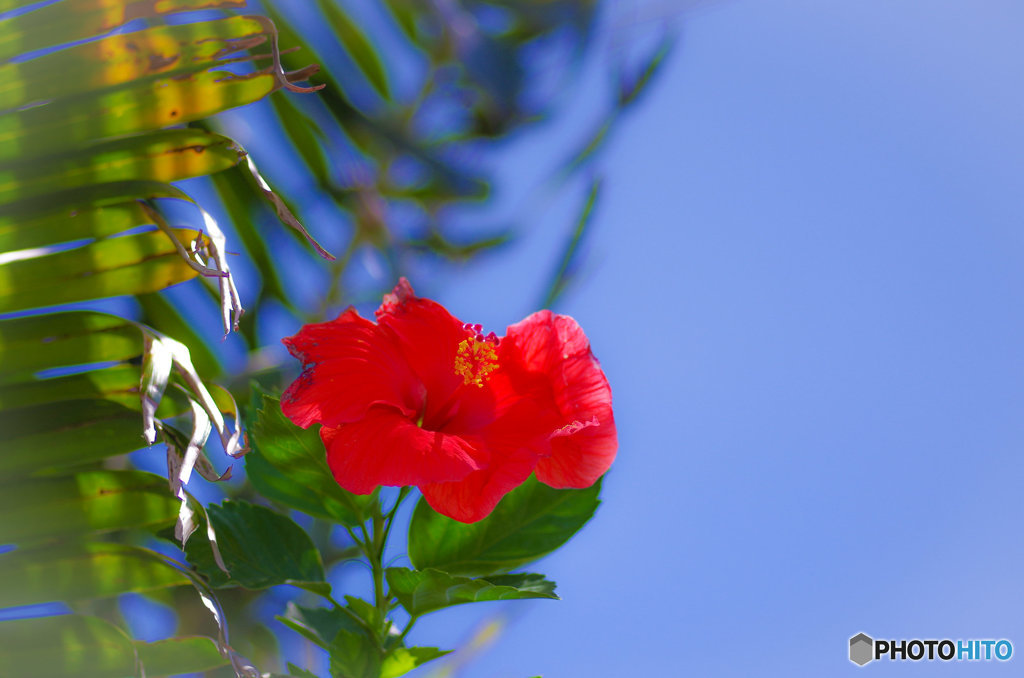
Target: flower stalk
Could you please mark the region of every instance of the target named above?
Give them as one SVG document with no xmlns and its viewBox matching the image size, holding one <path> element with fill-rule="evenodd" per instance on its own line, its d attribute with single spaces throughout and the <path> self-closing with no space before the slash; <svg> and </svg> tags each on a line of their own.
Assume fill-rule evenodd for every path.
<svg viewBox="0 0 1024 678">
<path fill-rule="evenodd" d="M 378 501 L 373 504 L 374 510 L 372 519 L 373 539 L 368 557 L 370 561 L 373 573 L 374 591 L 374 603 L 377 610 L 381 626 L 377 630 L 378 636 L 383 638 L 386 628 L 386 619 L 388 611 L 387 600 L 384 588 L 383 555 L 387 534 L 384 528 L 385 519 L 382 513 L 380 502 Z"/>
</svg>

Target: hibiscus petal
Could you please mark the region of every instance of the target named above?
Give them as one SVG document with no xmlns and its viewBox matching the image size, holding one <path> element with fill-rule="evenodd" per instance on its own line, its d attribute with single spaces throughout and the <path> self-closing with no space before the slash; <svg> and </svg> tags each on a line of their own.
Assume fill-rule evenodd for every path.
<svg viewBox="0 0 1024 678">
<path fill-rule="evenodd" d="M 488 516 L 504 495 L 521 484 L 530 476 L 536 462 L 536 456 L 526 448 L 509 453 L 492 455 L 492 459 L 501 460 L 487 468 L 472 472 L 460 481 L 421 485 L 420 489 L 426 501 L 437 512 L 464 523 L 476 522 Z"/>
<path fill-rule="evenodd" d="M 471 335 L 460 320 L 451 315 L 443 306 L 431 300 L 416 297 L 407 280 L 403 277 L 393 293 L 385 296 L 384 302 L 376 312 L 379 326 L 391 335 L 399 346 L 408 363 L 425 386 L 429 396 L 424 420 L 444 419 L 448 414 L 444 410 L 450 406 L 453 393 L 464 385 L 463 378 L 455 371 L 455 362 L 459 344 Z"/>
<path fill-rule="evenodd" d="M 517 380 L 524 385 L 529 383 L 532 397 L 542 398 L 536 381 L 542 376 L 548 386 L 553 408 L 557 409 L 561 421 L 551 432 L 551 454 L 537 463 L 536 471 L 539 481 L 557 488 L 587 488 L 608 470 L 617 453 L 617 435 L 614 421 L 610 386 L 597 360 L 592 354 L 588 339 L 574 319 L 545 310 L 535 313 L 509 328 L 502 345 L 503 359 L 511 371 L 519 373 Z"/>
<path fill-rule="evenodd" d="M 519 398 L 500 416 L 478 432 L 489 454 L 488 466 L 470 474 L 460 481 L 419 486 L 426 500 L 437 511 L 463 523 L 476 522 L 488 516 L 503 496 L 527 479 L 539 460 L 550 453 L 551 442 L 550 433 L 553 423 L 549 407 L 545 413 L 540 403 L 531 398 Z"/>
<path fill-rule="evenodd" d="M 536 471 L 538 480 L 554 488 L 582 488 L 589 487 L 608 470 L 615 458 L 618 446 L 616 429 L 609 413 L 609 424 L 600 425 L 596 419 L 569 435 L 556 435 L 551 442 L 551 455 L 538 461 Z"/>
<path fill-rule="evenodd" d="M 291 353 L 303 362 L 304 372 L 285 392 L 282 398 L 282 412 L 303 429 L 316 422 L 332 427 L 362 419 L 370 407 L 376 405 L 389 405 L 409 416 L 415 415 L 422 406 L 424 395 L 423 385 L 415 376 L 394 341 L 370 321 L 362 318 L 354 309 L 350 308 L 333 321 L 303 326 L 299 333 L 282 341 Z"/>
<path fill-rule="evenodd" d="M 481 446 L 459 436 L 425 430 L 417 426 L 398 411 L 388 407 L 373 407 L 363 419 L 334 428 L 322 427 L 319 434 L 327 450 L 327 461 L 337 482 L 344 488 L 357 494 L 369 494 L 377 485 L 400 486 L 459 480 L 488 464 L 488 453 Z"/>
</svg>

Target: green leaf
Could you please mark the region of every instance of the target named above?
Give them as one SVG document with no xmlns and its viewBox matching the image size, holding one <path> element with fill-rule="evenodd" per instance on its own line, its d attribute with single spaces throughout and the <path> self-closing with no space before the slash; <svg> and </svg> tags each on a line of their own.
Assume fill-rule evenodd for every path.
<svg viewBox="0 0 1024 678">
<path fill-rule="evenodd" d="M 130 592 L 142 592 L 168 587 L 192 584 L 185 574 L 165 562 L 160 556 L 146 549 L 110 543 L 89 542 L 34 549 L 20 549 L 8 554 L 0 555 L 0 607 L 34 604 L 57 600 L 82 600 L 108 597 Z"/>
<path fill-rule="evenodd" d="M 308 535 L 291 519 L 264 507 L 246 502 L 229 500 L 220 505 L 207 506 L 207 514 L 215 530 L 219 549 L 230 574 L 225 573 L 216 565 L 208 540 L 192 539 L 185 545 L 188 559 L 213 587 L 241 586 L 248 589 L 262 589 L 281 584 L 291 584 L 328 592 L 330 587 L 325 583 L 321 558 Z"/>
<path fill-rule="evenodd" d="M 0 312 L 9 312 L 38 307 L 71 303 L 90 299 L 156 291 L 193 278 L 199 275 L 177 251 L 171 239 L 159 230 L 98 241 L 87 246 L 8 263 L 0 267 Z M 172 229 L 182 243 L 188 243 L 200 237 L 200 232 L 187 229 Z"/>
<path fill-rule="evenodd" d="M 321 607 L 315 608 L 305 607 L 289 601 L 284 616 L 278 616 L 277 619 L 293 630 L 299 633 L 315 644 L 328 650 L 338 632 L 343 629 L 356 633 L 366 633 L 367 629 L 355 617 L 355 612 L 341 608 L 331 608 Z"/>
<path fill-rule="evenodd" d="M 539 597 L 561 600 L 554 592 L 556 588 L 555 582 L 546 579 L 545 575 L 533 573 L 506 573 L 486 576 L 486 581 L 498 587 L 509 587 L 518 589 L 525 592 L 535 592 Z"/>
<path fill-rule="evenodd" d="M 189 202 L 193 201 L 188 195 L 171 184 L 149 180 L 126 180 L 95 184 L 90 184 L 9 203 L 0 206 L 0 240 L 5 243 L 14 233 L 19 237 L 33 237 L 18 231 L 42 229 L 46 220 L 55 219 L 77 221 L 79 216 L 87 215 L 88 227 L 77 227 L 68 239 L 72 240 L 92 236 L 98 237 L 115 234 L 143 223 L 153 223 L 147 213 L 145 222 L 136 221 L 137 216 L 143 214 L 141 210 L 129 219 L 110 214 L 99 216 L 89 214 L 90 210 L 134 205 L 138 206 L 137 201 L 161 198 L 175 198 Z M 62 239 L 58 230 L 57 235 L 34 239 L 28 245 L 57 243 Z"/>
<path fill-rule="evenodd" d="M 432 647 L 400 647 L 393 650 L 384 658 L 380 673 L 380 678 L 397 678 L 430 661 L 446 655 L 452 652 Z"/>
<path fill-rule="evenodd" d="M 292 676 L 296 678 L 320 678 L 311 672 L 296 666 L 289 662 L 285 665 L 289 671 L 289 676 Z"/>
<path fill-rule="evenodd" d="M 76 97 L 72 103 L 62 100 L 3 115 L 0 119 L 0 161 L 9 161 L 15 158 L 40 157 L 82 148 L 97 139 L 140 133 L 170 125 L 186 123 L 259 100 L 279 87 L 277 76 L 261 70 L 244 76 L 215 70 L 133 82 L 128 86 Z"/>
<path fill-rule="evenodd" d="M 142 334 L 134 324 L 122 318 L 102 313 L 87 311 L 78 311 L 0 320 L 0 384 L 30 379 L 33 373 L 43 369 L 110 361 L 122 361 L 141 355 L 143 351 Z"/>
<path fill-rule="evenodd" d="M 409 40 L 416 45 L 420 42 L 420 31 L 417 24 L 417 8 L 405 0 L 384 0 L 396 23 Z"/>
<path fill-rule="evenodd" d="M 58 616 L 0 622 L 0 676 L 21 677 L 37 676 L 49 678 L 123 678 L 136 675 L 136 654 L 130 638 L 118 628 L 99 618 L 74 615 Z"/>
<path fill-rule="evenodd" d="M 380 678 L 382 660 L 380 652 L 373 641 L 367 634 L 340 629 L 329 649 L 331 675 L 335 678 Z"/>
<path fill-rule="evenodd" d="M 21 202 L 31 199 L 38 203 L 49 193 L 107 182 L 138 181 L 153 181 L 170 182 L 212 173 L 235 166 L 246 154 L 232 139 L 196 129 L 186 128 L 164 130 L 103 142 L 85 150 L 55 157 L 44 163 L 9 162 L 0 167 L 0 203 L 9 203 L 16 199 Z M 14 134 L 5 142 L 5 136 L 0 126 L 0 158 L 13 159 L 18 157 L 18 145 L 24 143 L 24 138 Z"/>
<path fill-rule="evenodd" d="M 0 217 L 0 250 L 10 251 L 48 246 L 59 243 L 110 236 L 153 222 L 138 201 L 106 206 L 93 206 L 88 203 L 71 208 L 47 209 L 33 213 L 31 209 L 19 210 L 25 214 Z"/>
<path fill-rule="evenodd" d="M 430 252 L 450 261 L 466 261 L 486 251 L 501 247 L 511 241 L 512 233 L 508 231 L 467 241 L 457 242 L 449 239 L 440 231 L 432 230 L 423 239 L 411 239 L 406 242 L 411 247 Z"/>
<path fill-rule="evenodd" d="M 156 199 L 172 198 L 198 206 L 192 198 L 172 185 L 156 181 L 117 181 L 96 185 L 89 185 L 16 201 L 0 207 L 0 250 L 21 250 L 107 237 L 154 223 L 153 212 L 143 201 L 151 203 Z"/>
<path fill-rule="evenodd" d="M 409 526 L 409 558 L 417 569 L 435 568 L 452 574 L 485 575 L 512 570 L 552 552 L 563 544 L 591 518 L 599 503 L 600 480 L 590 488 L 559 490 L 543 485 L 532 476 L 525 483 L 505 496 L 490 516 L 476 523 L 465 524 L 437 514 L 422 498 L 416 507 Z"/>
<path fill-rule="evenodd" d="M 178 516 L 178 500 L 168 492 L 167 480 L 155 474 L 138 471 L 89 471 L 57 479 L 20 482 L 0 487 L 0 544 L 19 543 L 28 539 L 36 540 L 54 536 L 75 535 L 91 532 L 134 528 L 161 529 L 173 523 Z"/>
<path fill-rule="evenodd" d="M 382 628 L 384 624 L 384 620 L 380 614 L 380 610 L 370 603 L 362 599 L 350 595 L 346 595 L 347 609 L 354 615 L 361 619 L 365 627 L 370 630 L 374 630 Z"/>
<path fill-rule="evenodd" d="M 115 455 L 126 453 L 147 446 L 142 434 L 142 422 L 138 411 L 108 400 L 74 400 L 58 404 L 0 411 L 0 431 L 4 431 L 4 446 L 0 461 L 0 477 L 9 479 L 19 475 L 34 474 L 55 467 L 84 464 Z"/>
<path fill-rule="evenodd" d="M 350 140 L 364 153 L 372 157 L 384 157 L 394 154 L 407 153 L 426 165 L 434 177 L 456 195 L 463 198 L 480 199 L 486 197 L 489 191 L 489 184 L 476 176 L 469 176 L 465 171 L 456 168 L 438 153 L 412 137 L 407 129 L 396 120 L 384 118 L 369 118 L 346 99 L 344 84 L 328 72 L 322 72 L 316 77 L 328 86 L 318 95 Z M 278 28 L 282 44 L 303 45 L 302 55 L 311 54 L 313 58 L 319 60 L 316 53 L 271 5 L 265 5 L 265 10 Z M 293 70 L 302 66 L 297 55 L 281 55 L 285 67 Z"/>
<path fill-rule="evenodd" d="M 184 24 L 159 26 L 79 44 L 25 61 L 0 64 L 0 97 L 5 109 L 17 108 L 34 101 L 48 101 L 98 90 L 158 74 L 182 74 L 206 69 L 228 54 L 259 42 L 263 27 L 251 17 L 239 16 L 225 19 Z"/>
<path fill-rule="evenodd" d="M 655 76 L 666 62 L 671 51 L 677 42 L 676 36 L 670 32 L 666 32 L 657 46 L 636 75 L 631 79 L 621 75 L 618 96 L 618 107 L 624 108 L 636 102 L 641 93 L 645 91 Z"/>
<path fill-rule="evenodd" d="M 453 605 L 476 602 L 539 598 L 558 599 L 554 594 L 555 584 L 536 574 L 497 575 L 489 579 L 477 579 L 452 575 L 433 569 L 418 571 L 405 568 L 387 568 L 386 575 L 391 592 L 411 615 L 418 616 Z"/>
<path fill-rule="evenodd" d="M 103 369 L 57 377 L 33 380 L 5 386 L 0 392 L 0 409 L 10 409 L 79 399 L 96 398 L 111 400 L 126 407 L 139 407 L 140 402 L 139 389 L 139 370 L 137 366 L 122 364 Z"/>
<path fill-rule="evenodd" d="M 595 178 L 591 183 L 587 196 L 572 232 L 564 248 L 560 264 L 548 286 L 548 290 L 539 307 L 544 308 L 553 308 L 556 302 L 570 283 L 578 265 L 580 245 L 586 230 L 591 223 L 596 203 L 602 184 L 600 178 Z"/>
<path fill-rule="evenodd" d="M 63 0 L 62 2 L 46 5 L 28 13 L 5 20 L 4 31 L 0 31 L 0 60 L 5 61 L 17 53 L 46 47 L 65 42 L 77 41 L 107 32 L 137 17 L 158 16 L 196 9 L 223 7 L 243 7 L 246 0 L 168 0 L 158 3 L 135 0 L 120 0 L 100 2 L 93 0 Z"/>
<path fill-rule="evenodd" d="M 291 98 L 282 96 L 269 98 L 271 103 L 291 144 L 299 153 L 313 175 L 322 186 L 330 186 L 331 174 L 326 160 L 324 147 L 326 138 L 315 121 L 308 117 Z"/>
<path fill-rule="evenodd" d="M 386 71 L 373 45 L 352 19 L 336 3 L 319 0 L 319 7 L 326 17 L 329 24 L 357 66 L 381 97 L 389 99 L 390 93 Z"/>
<path fill-rule="evenodd" d="M 290 422 L 281 411 L 280 400 L 262 393 L 259 397 L 260 408 L 255 421 L 250 427 L 254 449 L 246 458 L 246 468 L 249 479 L 260 493 L 270 499 L 317 517 L 351 526 L 358 526 L 367 519 L 369 506 L 378 499 L 375 494 L 363 496 L 353 494 L 339 487 L 326 463 L 326 454 L 318 433 L 312 429 L 303 430 Z"/>
<path fill-rule="evenodd" d="M 148 643 L 136 641 L 135 646 L 141 663 L 145 669 L 147 678 L 152 678 L 207 671 L 229 664 L 229 660 L 222 656 L 215 641 L 209 638 L 200 636 L 184 636 Z"/>
</svg>

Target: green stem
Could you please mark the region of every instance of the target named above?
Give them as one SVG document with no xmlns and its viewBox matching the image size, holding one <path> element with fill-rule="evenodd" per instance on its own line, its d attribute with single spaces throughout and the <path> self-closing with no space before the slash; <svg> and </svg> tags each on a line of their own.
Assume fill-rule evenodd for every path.
<svg viewBox="0 0 1024 678">
<path fill-rule="evenodd" d="M 400 635 L 398 641 L 400 643 L 404 642 L 406 636 L 412 628 L 418 618 L 417 616 L 411 616 L 408 622 L 403 630 Z"/>
<path fill-rule="evenodd" d="M 364 542 L 358 538 L 352 529 L 348 526 L 344 524 L 344 528 L 350 537 L 353 543 L 358 547 L 365 552 L 366 550 Z M 365 528 L 363 531 L 365 537 Z"/>
<path fill-rule="evenodd" d="M 383 624 L 388 612 L 386 595 L 384 589 L 384 575 L 382 559 L 386 537 L 384 526 L 385 519 L 381 512 L 379 502 L 374 506 L 373 522 L 373 538 L 370 558 L 373 572 L 375 603 L 379 616 Z"/>
<path fill-rule="evenodd" d="M 385 517 L 384 543 L 386 543 L 390 533 L 394 518 L 398 509 L 411 490 L 411 487 L 402 487 L 394 504 Z"/>
<path fill-rule="evenodd" d="M 366 555 L 368 559 L 372 560 L 371 551 L 372 542 L 369 534 L 366 529 L 365 525 L 360 525 L 359 528 L 363 536 L 363 540 L 357 540 Z"/>
<path fill-rule="evenodd" d="M 374 589 L 374 605 L 381 623 L 375 634 L 381 638 L 385 638 L 389 624 L 387 617 L 391 607 L 391 593 L 385 590 L 385 580 L 383 558 L 387 542 L 396 513 L 402 502 L 410 492 L 410 488 L 402 487 L 394 504 L 385 515 L 379 500 L 373 504 L 370 532 L 364 524 L 359 526 L 363 539 L 358 538 L 352 530 L 346 527 L 353 541 L 360 546 L 371 566 Z"/>
</svg>

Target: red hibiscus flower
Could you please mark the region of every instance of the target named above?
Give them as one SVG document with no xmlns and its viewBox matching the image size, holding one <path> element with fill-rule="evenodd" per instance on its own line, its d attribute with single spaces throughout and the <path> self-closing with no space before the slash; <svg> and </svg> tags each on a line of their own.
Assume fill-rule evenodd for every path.
<svg viewBox="0 0 1024 678">
<path fill-rule="evenodd" d="M 283 394 L 282 411 L 303 429 L 318 422 L 332 473 L 343 489 L 366 495 L 379 486 L 417 486 L 434 510 L 463 522 L 475 522 L 487 516 L 502 497 L 536 472 L 538 480 L 556 488 L 588 488 L 607 470 L 615 457 L 617 442 L 609 385 L 581 328 L 572 318 L 541 310 L 509 328 L 505 337 L 482 336 L 480 326 L 464 324 L 435 302 L 417 297 L 404 277 L 376 312 L 377 324 L 363 318 L 351 307 L 333 321 L 303 326 L 299 333 L 283 340 L 289 351 L 303 362 L 304 372 Z"/>
</svg>

